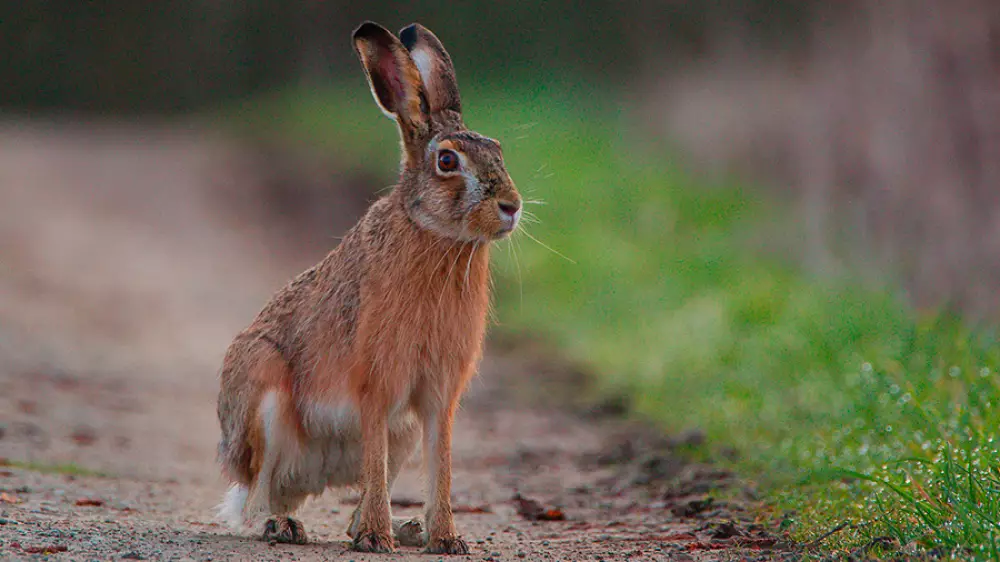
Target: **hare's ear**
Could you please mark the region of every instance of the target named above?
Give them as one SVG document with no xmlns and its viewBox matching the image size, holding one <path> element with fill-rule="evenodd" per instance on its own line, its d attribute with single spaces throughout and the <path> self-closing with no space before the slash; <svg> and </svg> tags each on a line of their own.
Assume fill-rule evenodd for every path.
<svg viewBox="0 0 1000 562">
<path fill-rule="evenodd" d="M 408 50 L 421 76 L 427 94 L 431 112 L 434 113 L 445 109 L 461 112 L 460 98 L 455 71 L 451 58 L 439 40 L 431 31 L 419 24 L 414 23 L 400 30 L 400 39 Z"/>
<path fill-rule="evenodd" d="M 428 127 L 429 107 L 425 89 L 419 72 L 408 51 L 399 40 L 388 30 L 373 22 L 365 22 L 353 32 L 353 43 L 360 57 L 374 97 L 383 111 L 398 122 L 405 137 L 413 138 L 415 134 L 425 131 Z"/>
</svg>

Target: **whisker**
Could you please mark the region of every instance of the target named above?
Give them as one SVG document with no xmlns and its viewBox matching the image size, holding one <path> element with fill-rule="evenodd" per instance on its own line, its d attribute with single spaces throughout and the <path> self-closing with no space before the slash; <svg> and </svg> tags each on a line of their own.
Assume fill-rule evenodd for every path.
<svg viewBox="0 0 1000 562">
<path fill-rule="evenodd" d="M 519 265 L 519 257 L 515 245 L 516 238 L 512 236 L 508 246 L 511 250 L 516 270 L 519 292 L 519 307 L 523 312 L 523 285 L 520 266 Z"/>
<path fill-rule="evenodd" d="M 460 240 L 455 240 L 449 244 L 447 248 L 443 253 L 441 257 L 435 265 L 432 271 L 436 273 L 439 267 L 444 261 L 453 248 L 462 243 Z M 440 304 L 442 301 L 443 295 L 447 287 L 448 279 L 450 276 L 450 270 L 448 276 L 442 282 L 442 290 L 441 297 L 439 297 L 438 309 L 438 313 L 440 313 Z"/>
<path fill-rule="evenodd" d="M 443 263 L 445 259 L 452 249 L 458 245 L 462 241 L 456 240 L 451 243 L 436 263 L 432 271 L 436 272 L 438 267 Z"/>
<path fill-rule="evenodd" d="M 547 205 L 547 204 L 548 203 L 543 200 L 522 200 L 522 203 L 526 204 Z"/>
<path fill-rule="evenodd" d="M 522 228 L 521 231 L 529 238 L 544 248 L 548 250 L 558 256 L 575 265 L 578 263 L 552 248 L 539 240 L 530 234 L 526 229 Z"/>
<path fill-rule="evenodd" d="M 466 242 L 460 242 L 461 245 L 456 253 L 456 257 L 446 276 L 441 293 L 439 297 L 438 308 L 440 310 L 444 295 L 447 291 L 448 286 L 452 272 L 460 259 L 463 248 L 464 249 Z"/>
<path fill-rule="evenodd" d="M 465 276 L 465 284 L 463 285 L 462 294 L 465 295 L 465 290 L 469 285 L 469 277 L 471 269 L 471 262 L 478 248 L 479 243 L 478 239 L 474 244 L 473 248 L 471 252 L 468 260 L 467 265 Z"/>
</svg>

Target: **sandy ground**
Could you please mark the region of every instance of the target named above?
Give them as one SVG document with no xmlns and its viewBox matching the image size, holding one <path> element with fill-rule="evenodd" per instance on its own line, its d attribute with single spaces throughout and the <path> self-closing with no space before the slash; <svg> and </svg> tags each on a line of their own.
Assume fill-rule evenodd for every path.
<svg viewBox="0 0 1000 562">
<path fill-rule="evenodd" d="M 344 531 L 356 496 L 337 490 L 310 501 L 299 513 L 312 542 L 304 546 L 270 545 L 255 539 L 259 529 L 232 531 L 215 523 L 213 509 L 226 487 L 215 462 L 217 369 L 229 339 L 255 315 L 272 291 L 320 255 L 363 209 L 367 191 L 342 187 L 361 180 L 312 161 L 259 150 L 196 131 L 45 126 L 9 123 L 0 128 L 0 559 L 110 560 L 330 560 L 439 559 L 405 547 L 391 557 L 351 553 Z M 474 560 L 727 560 L 792 558 L 776 538 L 755 525 L 744 507 L 746 492 L 724 472 L 679 460 L 671 451 L 678 444 L 614 417 L 564 408 L 580 387 L 566 370 L 516 346 L 492 347 L 464 404 L 455 432 L 454 495 L 459 531 L 469 540 Z M 422 491 L 418 454 L 394 490 L 394 515 L 418 516 Z M 323 192 L 326 204 L 288 206 L 286 201 Z M 559 520 L 531 520 L 533 506 Z M 279 203 L 285 217 L 267 211 Z M 711 499 L 715 486 L 729 491 Z"/>
</svg>

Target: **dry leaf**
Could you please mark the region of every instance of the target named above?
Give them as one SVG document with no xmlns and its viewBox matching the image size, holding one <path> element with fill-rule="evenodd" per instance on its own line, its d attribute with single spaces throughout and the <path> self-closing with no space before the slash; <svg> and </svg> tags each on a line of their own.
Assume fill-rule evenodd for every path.
<svg viewBox="0 0 1000 562">
<path fill-rule="evenodd" d="M 456 505 L 452 506 L 452 513 L 482 514 L 492 513 L 492 509 L 487 505 L 476 506 L 468 505 Z"/>
<path fill-rule="evenodd" d="M 89 506 L 98 507 L 104 505 L 104 500 L 93 498 L 82 498 L 75 501 L 75 506 Z"/>
<path fill-rule="evenodd" d="M 567 519 L 564 513 L 561 509 L 555 508 L 545 508 L 538 501 L 528 498 L 523 497 L 518 493 L 511 499 L 515 504 L 518 514 L 527 520 L 536 521 L 559 521 Z"/>
<path fill-rule="evenodd" d="M 22 501 L 20 498 L 12 494 L 0 493 L 0 503 L 17 504 L 21 503 Z"/>
<path fill-rule="evenodd" d="M 26 553 L 33 554 L 53 554 L 67 551 L 68 547 L 64 545 L 27 546 L 23 546 L 17 542 L 10 543 L 11 548 L 18 548 Z"/>
</svg>

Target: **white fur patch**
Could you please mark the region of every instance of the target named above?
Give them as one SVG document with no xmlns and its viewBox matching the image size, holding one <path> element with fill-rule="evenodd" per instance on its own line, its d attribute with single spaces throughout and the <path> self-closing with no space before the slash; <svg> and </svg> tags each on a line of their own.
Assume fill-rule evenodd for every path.
<svg viewBox="0 0 1000 562">
<path fill-rule="evenodd" d="M 261 417 L 264 429 L 266 443 L 269 445 L 273 444 L 274 438 L 274 425 L 277 413 L 276 411 L 277 405 L 277 392 L 271 391 L 266 394 L 263 398 L 260 405 Z"/>
<path fill-rule="evenodd" d="M 439 467 L 437 451 L 438 443 L 438 416 L 435 414 L 430 414 L 424 422 L 424 430 L 426 434 L 424 441 L 425 448 L 422 452 L 424 456 L 425 474 L 427 489 L 427 497 L 431 499 L 435 498 L 437 493 L 437 474 Z"/>
<path fill-rule="evenodd" d="M 433 88 L 433 80 L 435 65 L 430 53 L 426 49 L 418 48 L 410 53 L 411 57 L 417 68 L 426 90 L 431 91 Z"/>
<path fill-rule="evenodd" d="M 280 440 L 276 436 L 278 397 L 276 392 L 270 391 L 261 399 L 259 414 L 264 431 L 264 460 L 244 509 L 244 516 L 254 516 L 262 512 L 270 512 L 270 505 L 271 481 L 274 476 L 275 469 L 280 457 Z"/>
<path fill-rule="evenodd" d="M 353 431 L 358 431 L 359 425 L 358 409 L 349 400 L 332 404 L 322 403 L 313 403 L 306 406 L 303 418 L 308 431 L 312 436 L 334 436 Z"/>
<path fill-rule="evenodd" d="M 243 511 L 248 497 L 248 488 L 238 484 L 233 484 L 229 488 L 220 504 L 216 507 L 217 513 L 216 518 L 234 529 L 239 530 L 243 525 L 245 520 Z"/>
</svg>

